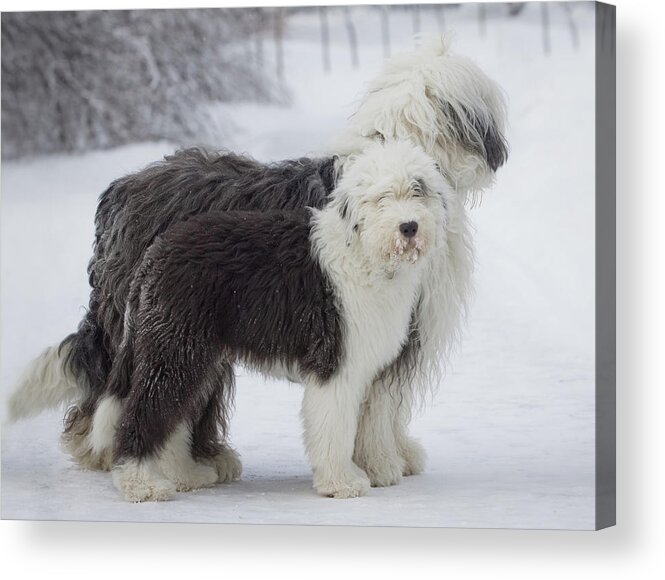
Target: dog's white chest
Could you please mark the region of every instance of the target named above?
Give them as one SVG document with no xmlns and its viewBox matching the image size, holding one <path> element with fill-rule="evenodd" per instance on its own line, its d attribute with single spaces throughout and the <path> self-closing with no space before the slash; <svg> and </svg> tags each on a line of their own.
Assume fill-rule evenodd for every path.
<svg viewBox="0 0 665 580">
<path fill-rule="evenodd" d="M 369 286 L 353 285 L 343 291 L 342 304 L 342 314 L 344 322 L 344 366 L 352 366 L 358 369 L 377 370 L 389 364 L 397 357 L 408 337 L 409 327 L 417 292 L 417 285 L 411 281 L 398 279 L 386 280 L 383 284 Z"/>
</svg>

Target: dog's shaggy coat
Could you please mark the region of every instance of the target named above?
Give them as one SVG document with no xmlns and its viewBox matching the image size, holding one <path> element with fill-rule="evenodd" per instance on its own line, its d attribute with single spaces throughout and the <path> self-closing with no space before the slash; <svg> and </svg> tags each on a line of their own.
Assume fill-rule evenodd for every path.
<svg viewBox="0 0 665 580">
<path fill-rule="evenodd" d="M 447 240 L 446 198 L 450 190 L 429 157 L 407 142 L 371 146 L 355 160 L 342 179 L 326 209 L 285 212 L 214 212 L 177 223 L 152 244 L 132 280 L 123 338 L 105 394 L 122 402 L 114 443 L 114 481 L 128 501 L 162 499 L 175 489 L 189 489 L 214 483 L 219 477 L 212 464 L 217 457 L 202 454 L 196 443 L 208 437 L 213 447 L 218 436 L 198 423 L 232 388 L 232 365 L 237 361 L 268 374 L 285 371 L 305 385 L 303 412 L 306 446 L 314 471 L 314 485 L 319 493 L 340 498 L 364 494 L 371 482 L 352 460 L 362 401 L 366 399 L 372 380 L 397 357 L 407 340 L 412 313 L 434 248 L 443 247 Z M 172 447 L 193 449 L 173 459 Z"/>
<path fill-rule="evenodd" d="M 342 349 L 342 329 L 332 285 L 310 250 L 310 212 L 303 210 L 295 212 L 233 212 L 211 213 L 174 225 L 149 248 L 137 272 L 129 302 L 126 338 L 112 370 L 106 395 L 123 401 L 115 442 L 116 461 L 145 461 L 159 454 L 178 427 L 186 429 L 191 441 L 191 457 L 204 462 L 212 460 L 223 450 L 218 441 L 217 424 L 227 422 L 208 418 L 227 411 L 233 391 L 233 364 L 237 359 L 257 369 L 278 365 L 298 369 L 298 374 L 324 384 L 337 369 Z M 161 499 L 121 477 L 113 475 L 129 500 Z M 188 468 L 171 483 L 181 488 L 184 480 L 190 481 L 194 472 Z M 218 480 L 213 469 L 210 483 Z"/>
<path fill-rule="evenodd" d="M 333 155 L 319 159 L 308 158 L 266 165 L 229 153 L 211 153 L 196 149 L 183 150 L 142 171 L 115 181 L 101 197 L 96 217 L 95 252 L 88 269 L 92 289 L 89 309 L 77 332 L 43 354 L 30 368 L 10 406 L 13 417 L 29 416 L 61 402 L 76 402 L 67 415 L 64 437 L 68 450 L 86 467 L 109 469 L 111 461 L 107 443 L 112 437 L 106 430 L 93 430 L 93 420 L 115 415 L 119 401 L 104 394 L 109 374 L 122 342 L 130 283 L 146 251 L 158 235 L 185 218 L 213 211 L 290 209 L 325 206 L 348 161 L 370 144 L 394 138 L 413 139 L 431 155 L 458 195 L 450 204 L 452 235 L 449 249 L 438 257 L 438 267 L 431 268 L 413 315 L 409 338 L 396 362 L 377 376 L 367 400 L 356 443 L 356 461 L 367 471 L 374 486 L 398 483 L 401 476 L 422 471 L 424 454 L 420 446 L 405 433 L 415 396 L 436 387 L 442 363 L 457 332 L 468 294 L 471 269 L 471 239 L 466 228 L 463 205 L 467 195 L 487 187 L 508 154 L 503 134 L 505 114 L 501 90 L 470 61 L 450 52 L 446 44 L 436 43 L 388 62 L 383 73 L 371 84 L 369 92 L 335 146 Z M 224 431 L 226 417 L 212 413 L 209 418 L 210 429 L 218 419 Z M 392 390 L 400 404 L 382 399 L 386 391 Z"/>
</svg>

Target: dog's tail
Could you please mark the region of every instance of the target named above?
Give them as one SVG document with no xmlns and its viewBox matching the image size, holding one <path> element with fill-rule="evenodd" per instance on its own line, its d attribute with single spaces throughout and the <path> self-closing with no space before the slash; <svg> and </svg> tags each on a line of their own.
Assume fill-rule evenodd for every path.
<svg viewBox="0 0 665 580">
<path fill-rule="evenodd" d="M 9 400 L 9 418 L 12 422 L 25 418 L 33 417 L 44 411 L 72 403 L 77 400 L 81 399 L 87 389 L 85 385 L 80 381 L 80 376 L 73 367 L 72 344 L 74 335 L 70 335 L 58 345 L 49 347 L 27 367 L 19 381 L 18 387 Z"/>
<path fill-rule="evenodd" d="M 49 347 L 27 367 L 19 381 L 18 387 L 9 400 L 9 421 L 14 422 L 21 419 L 33 417 L 45 411 L 79 402 L 87 398 L 95 391 L 100 392 L 108 376 L 109 359 L 102 340 L 103 333 L 95 321 L 94 312 L 89 311 L 76 332 L 68 336 L 59 344 Z"/>
</svg>

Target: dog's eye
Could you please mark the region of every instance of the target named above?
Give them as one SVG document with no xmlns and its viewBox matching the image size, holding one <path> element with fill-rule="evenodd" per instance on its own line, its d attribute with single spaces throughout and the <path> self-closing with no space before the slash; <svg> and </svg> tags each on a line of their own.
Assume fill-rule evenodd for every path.
<svg viewBox="0 0 665 580">
<path fill-rule="evenodd" d="M 426 193 L 426 188 L 422 179 L 417 179 L 412 182 L 411 187 L 412 197 L 425 197 Z"/>
</svg>

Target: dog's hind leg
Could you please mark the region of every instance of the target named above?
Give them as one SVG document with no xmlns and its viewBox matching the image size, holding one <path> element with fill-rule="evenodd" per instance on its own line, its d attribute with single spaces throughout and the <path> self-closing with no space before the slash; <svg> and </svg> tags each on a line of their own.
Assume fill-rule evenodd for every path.
<svg viewBox="0 0 665 580">
<path fill-rule="evenodd" d="M 196 461 L 192 455 L 192 427 L 189 421 L 183 421 L 177 427 L 165 444 L 158 457 L 158 466 L 164 475 L 175 484 L 176 490 L 182 492 L 213 485 L 218 479 L 217 470 L 211 466 L 201 462 Z"/>
<path fill-rule="evenodd" d="M 126 458 L 118 463 L 112 470 L 113 480 L 116 486 L 123 494 L 126 500 L 135 502 L 148 501 L 161 501 L 171 499 L 175 491 L 183 492 L 213 485 L 217 480 L 217 471 L 211 466 L 195 461 L 191 454 L 192 429 L 188 421 L 183 421 L 175 429 L 156 453 L 146 458 Z"/>
<path fill-rule="evenodd" d="M 84 468 L 91 469 L 111 470 L 113 463 L 113 454 L 115 443 L 115 436 L 122 412 L 124 401 L 129 392 L 132 367 L 132 356 L 131 345 L 122 344 L 114 358 L 112 367 L 98 376 L 98 382 L 104 380 L 105 384 L 99 385 L 83 403 L 70 408 L 65 418 L 65 429 L 62 436 L 63 445 Z M 88 326 L 93 326 L 90 320 Z"/>
<path fill-rule="evenodd" d="M 85 392 L 88 393 L 67 410 L 64 421 L 64 430 L 61 438 L 64 449 L 85 469 L 94 469 L 109 470 L 112 462 L 112 425 L 117 419 L 119 406 L 115 398 L 109 396 L 105 389 L 114 354 L 106 342 L 109 337 L 101 326 L 99 292 L 93 285 L 88 311 L 75 332 L 64 340 L 60 348 L 67 347 L 67 366 L 76 379 L 78 385 L 86 385 Z"/>
<path fill-rule="evenodd" d="M 111 472 L 114 484 L 122 494 L 125 500 L 136 503 L 146 501 L 163 501 L 171 499 L 176 491 L 176 486 L 164 476 L 153 459 L 141 460 L 133 458 L 124 460 L 120 463 L 114 466 Z"/>
<path fill-rule="evenodd" d="M 218 481 L 217 470 L 210 465 L 196 461 L 191 455 L 192 439 L 192 428 L 188 421 L 181 421 L 158 450 L 146 457 L 123 457 L 112 470 L 113 481 L 126 500 L 135 502 L 148 501 L 158 501 L 170 499 L 176 491 L 182 492 L 211 486 Z"/>
<path fill-rule="evenodd" d="M 122 401 L 113 395 L 87 401 L 84 405 L 72 407 L 68 412 L 65 418 L 66 427 L 62 437 L 63 446 L 76 460 L 84 469 L 110 470 L 112 466 L 115 433 L 122 409 Z"/>
<path fill-rule="evenodd" d="M 395 436 L 394 427 L 395 414 L 397 410 L 394 399 L 401 395 L 392 388 L 389 382 L 379 378 L 373 382 L 367 398 L 363 404 L 354 449 L 354 462 L 366 472 L 373 487 L 379 487 L 395 485 L 399 483 L 405 468 L 405 461 L 400 455 Z"/>
<path fill-rule="evenodd" d="M 242 471 L 242 466 L 238 453 L 228 445 L 228 424 L 233 406 L 234 384 L 233 370 L 230 363 L 223 361 L 216 365 L 215 372 L 212 380 L 215 384 L 214 390 L 202 415 L 193 428 L 192 439 L 192 453 L 195 459 L 213 466 L 217 471 L 219 484 L 234 481 L 240 478 Z"/>
<path fill-rule="evenodd" d="M 115 466 L 112 471 L 114 483 L 128 501 L 152 501 L 169 499 L 177 491 L 185 491 L 213 485 L 218 479 L 217 468 L 197 461 L 192 457 L 193 426 L 201 416 L 212 395 L 208 378 L 212 366 L 201 347 L 201 359 L 194 365 L 189 358 L 190 350 L 177 348 L 166 356 L 160 349 L 156 349 L 152 338 L 148 338 L 144 353 L 139 349 L 136 356 L 131 390 L 126 400 L 116 433 Z"/>
</svg>

